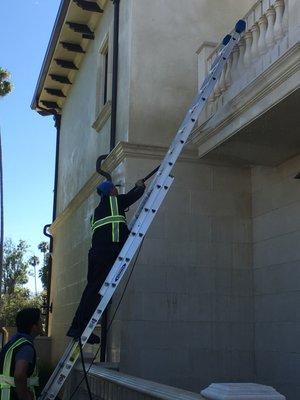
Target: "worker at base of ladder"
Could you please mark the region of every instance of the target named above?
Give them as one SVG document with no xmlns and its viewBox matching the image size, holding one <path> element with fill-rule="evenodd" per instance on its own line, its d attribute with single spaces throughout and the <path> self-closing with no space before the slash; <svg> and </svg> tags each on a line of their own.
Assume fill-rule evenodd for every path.
<svg viewBox="0 0 300 400">
<path fill-rule="evenodd" d="M 35 391 L 34 387 L 39 385 L 36 362 L 36 352 L 34 346 L 34 338 L 42 333 L 42 328 L 40 316 L 40 310 L 37 308 L 27 308 L 18 312 L 16 317 L 17 333 L 3 348 L 0 354 L 0 400 L 35 400 Z"/>
<path fill-rule="evenodd" d="M 100 296 L 99 291 L 124 244 L 127 239 L 129 232 L 126 221 L 125 213 L 129 206 L 135 203 L 143 194 L 145 189 L 145 185 L 143 180 L 137 181 L 134 188 L 126 194 L 118 194 L 118 190 L 111 181 L 108 180 L 97 186 L 97 192 L 101 197 L 100 203 L 96 208 L 92 220 L 92 245 L 88 254 L 88 265 L 87 284 L 82 295 L 81 300 L 71 325 L 66 335 L 75 338 L 79 338 L 89 321 L 97 306 L 100 301 Z M 100 343 L 100 339 L 97 335 L 93 334 L 88 338 L 88 343 L 92 344 L 96 344 Z"/>
</svg>

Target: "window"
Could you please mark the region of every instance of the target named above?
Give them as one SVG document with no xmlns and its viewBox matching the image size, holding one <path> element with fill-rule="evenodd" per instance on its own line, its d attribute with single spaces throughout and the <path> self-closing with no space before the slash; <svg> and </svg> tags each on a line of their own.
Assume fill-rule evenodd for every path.
<svg viewBox="0 0 300 400">
<path fill-rule="evenodd" d="M 103 55 L 103 62 L 104 66 L 103 71 L 103 104 L 104 106 L 107 102 L 107 98 L 108 82 L 108 46 L 104 54 Z"/>
<path fill-rule="evenodd" d="M 110 63 L 111 65 L 110 57 L 109 34 L 107 33 L 104 38 L 101 45 L 99 50 L 98 61 L 98 73 L 96 89 L 96 99 L 95 120 L 92 126 L 96 131 L 100 132 L 106 122 L 110 116 L 111 112 L 111 82 Z"/>
</svg>

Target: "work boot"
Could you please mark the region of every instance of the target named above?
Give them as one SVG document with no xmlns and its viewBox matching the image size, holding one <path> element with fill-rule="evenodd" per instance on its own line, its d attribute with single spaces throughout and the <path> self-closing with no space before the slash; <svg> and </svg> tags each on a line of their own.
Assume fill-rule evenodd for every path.
<svg viewBox="0 0 300 400">
<path fill-rule="evenodd" d="M 100 337 L 92 333 L 87 341 L 87 343 L 92 344 L 92 345 L 95 344 L 99 344 L 100 342 Z"/>
</svg>

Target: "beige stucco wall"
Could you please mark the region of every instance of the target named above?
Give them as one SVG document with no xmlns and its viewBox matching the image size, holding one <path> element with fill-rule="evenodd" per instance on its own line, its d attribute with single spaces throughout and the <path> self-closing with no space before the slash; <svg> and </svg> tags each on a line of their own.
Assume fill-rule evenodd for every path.
<svg viewBox="0 0 300 400">
<path fill-rule="evenodd" d="M 85 201 L 72 215 L 61 223 L 54 232 L 54 245 L 53 268 L 51 287 L 51 300 L 53 303 L 53 311 L 50 318 L 50 331 L 49 333 L 52 338 L 52 354 L 51 359 L 54 364 L 62 353 L 66 345 L 66 339 L 65 334 L 71 322 L 82 292 L 84 288 L 87 270 L 87 255 L 90 244 L 90 223 L 89 218 L 93 211 L 94 204 L 97 204 L 93 197 Z"/>
<path fill-rule="evenodd" d="M 100 23 L 95 32 L 95 40 L 90 43 L 87 53 L 80 67 L 65 103 L 62 115 L 58 180 L 57 212 L 61 213 L 90 177 L 95 170 L 96 159 L 102 154 L 109 153 L 110 143 L 110 117 L 105 123 L 102 129 L 98 133 L 92 126 L 100 111 L 97 107 L 98 99 L 102 93 L 100 73 L 101 69 L 100 50 L 107 36 L 109 42 L 108 87 L 108 99 L 111 100 L 112 58 L 113 26 L 113 6 L 109 1 Z M 126 140 L 128 128 L 128 107 L 129 63 L 130 59 L 129 44 L 131 13 L 131 1 L 125 1 L 121 3 L 120 18 L 120 49 L 119 53 L 120 63 L 119 69 L 118 114 L 118 140 Z"/>
<path fill-rule="evenodd" d="M 236 20 L 242 17 L 254 2 L 253 0 L 243 0 L 238 2 L 233 0 L 190 0 L 183 2 L 179 0 L 140 0 L 133 3 L 131 57 L 130 113 L 129 140 L 134 142 L 158 145 L 163 144 L 168 144 L 179 126 L 190 103 L 197 90 L 197 57 L 196 52 L 203 41 L 220 42 L 225 34 L 233 29 Z"/>
</svg>

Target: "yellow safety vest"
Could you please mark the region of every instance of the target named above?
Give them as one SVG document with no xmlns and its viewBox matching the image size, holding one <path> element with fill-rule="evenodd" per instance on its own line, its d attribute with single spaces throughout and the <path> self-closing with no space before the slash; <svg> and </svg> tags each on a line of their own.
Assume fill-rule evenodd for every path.
<svg viewBox="0 0 300 400">
<path fill-rule="evenodd" d="M 12 344 L 6 352 L 5 354 L 2 371 L 2 374 L 0 374 L 0 400 L 12 400 L 12 389 L 15 385 L 14 377 L 10 375 L 11 368 L 12 364 L 12 358 L 14 350 L 26 343 L 32 344 L 30 341 L 24 338 L 21 338 L 12 343 Z M 35 393 L 35 386 L 39 386 L 39 380 L 38 376 L 37 365 L 35 365 L 34 371 L 31 377 L 27 381 L 27 385 L 34 395 L 34 399 L 36 398 Z"/>
<path fill-rule="evenodd" d="M 112 242 L 119 242 L 119 227 L 120 223 L 125 223 L 126 225 L 126 220 L 125 216 L 119 214 L 118 200 L 116 196 L 110 196 L 109 198 L 111 215 L 101 219 L 97 220 L 96 221 L 92 220 L 92 229 L 93 233 L 96 229 L 102 228 L 101 227 L 106 225 L 111 224 L 112 232 Z"/>
</svg>

